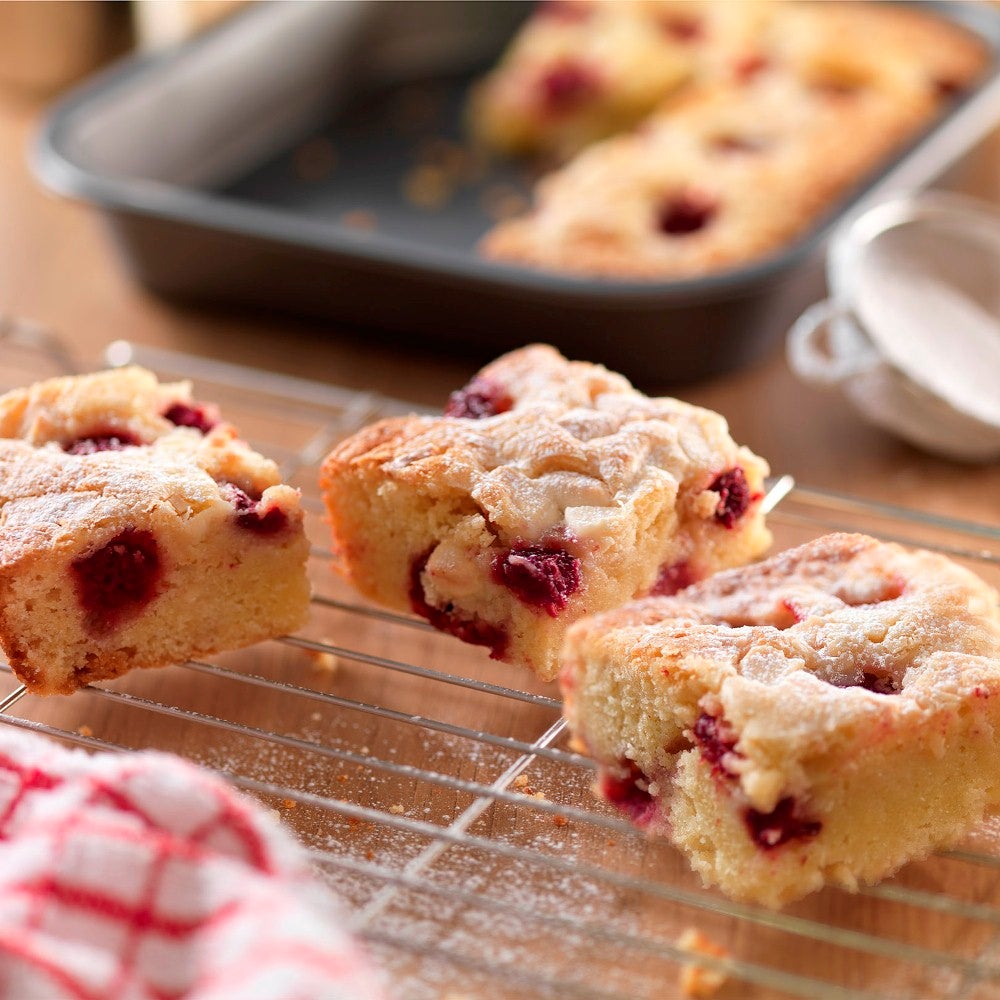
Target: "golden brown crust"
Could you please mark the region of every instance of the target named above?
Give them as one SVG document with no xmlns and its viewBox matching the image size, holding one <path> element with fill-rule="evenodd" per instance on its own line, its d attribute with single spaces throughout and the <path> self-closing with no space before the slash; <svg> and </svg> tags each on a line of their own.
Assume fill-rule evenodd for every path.
<svg viewBox="0 0 1000 1000">
<path fill-rule="evenodd" d="M 562 682 L 570 727 L 608 772 L 617 775 L 628 760 L 653 781 L 664 812 L 655 829 L 669 833 L 707 881 L 719 884 L 728 894 L 778 905 L 832 881 L 849 887 L 883 877 L 907 860 L 961 835 L 1000 794 L 992 767 L 966 775 L 969 760 L 992 760 L 1000 718 L 1000 613 L 995 592 L 970 572 L 937 553 L 905 550 L 864 536 L 838 534 L 824 537 L 745 569 L 725 571 L 670 598 L 649 598 L 576 625 L 567 634 Z M 791 809 L 810 831 L 776 847 L 754 840 L 748 812 L 766 818 Z M 898 832 L 875 849 L 868 841 L 882 802 L 889 803 Z"/>
</svg>

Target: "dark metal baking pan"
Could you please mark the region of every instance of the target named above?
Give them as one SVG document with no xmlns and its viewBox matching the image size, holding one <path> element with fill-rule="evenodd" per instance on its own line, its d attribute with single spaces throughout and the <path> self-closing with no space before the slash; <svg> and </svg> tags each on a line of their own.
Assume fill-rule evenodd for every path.
<svg viewBox="0 0 1000 1000">
<path fill-rule="evenodd" d="M 34 153 L 35 170 L 50 187 L 101 207 L 128 267 L 150 290 L 179 299 L 270 307 L 392 333 L 483 356 L 533 340 L 551 341 L 572 355 L 604 361 L 648 385 L 676 383 L 737 368 L 768 350 L 821 287 L 820 258 L 825 239 L 836 222 L 877 195 L 925 186 L 962 157 L 1000 118 L 1000 14 L 985 5 L 950 3 L 934 6 L 939 15 L 959 21 L 986 39 L 994 56 L 987 76 L 935 125 L 795 244 L 763 262 L 705 278 L 653 283 L 593 281 L 495 264 L 476 256 L 474 245 L 493 221 L 482 206 L 492 189 L 525 190 L 528 180 L 516 166 L 494 166 L 434 210 L 414 206 L 402 192 L 429 139 L 460 141 L 462 100 L 469 81 L 495 58 L 528 8 L 522 4 L 342 0 L 336 3 L 263 3 L 193 42 L 152 57 L 134 58 L 68 96 L 48 117 Z M 415 130 L 415 108 L 424 110 Z"/>
</svg>

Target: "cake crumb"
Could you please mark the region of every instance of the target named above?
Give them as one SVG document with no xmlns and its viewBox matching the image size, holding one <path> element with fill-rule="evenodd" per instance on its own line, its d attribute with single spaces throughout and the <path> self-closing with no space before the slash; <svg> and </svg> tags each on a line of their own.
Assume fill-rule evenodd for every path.
<svg viewBox="0 0 1000 1000">
<path fill-rule="evenodd" d="M 555 815 L 552 820 L 553 824 L 558 827 L 564 827 L 568 825 L 569 821 L 566 817 L 559 815 Z"/>
<path fill-rule="evenodd" d="M 370 755 L 370 749 L 367 745 L 360 747 L 359 753 L 365 755 Z"/>
<path fill-rule="evenodd" d="M 464 174 L 469 156 L 469 151 L 460 144 L 441 137 L 432 137 L 421 144 L 417 152 L 418 157 L 422 164 L 438 167 L 448 175 L 454 177 L 458 177 Z"/>
<path fill-rule="evenodd" d="M 545 794 L 539 791 L 535 791 L 529 796 L 536 800 L 545 802 L 549 801 L 545 795 Z"/>
<path fill-rule="evenodd" d="M 311 713 L 310 718 L 312 722 L 318 722 L 322 720 L 322 713 L 316 712 Z"/>
<path fill-rule="evenodd" d="M 337 655 L 328 650 L 310 649 L 305 652 L 313 662 L 315 668 L 333 674 L 337 672 L 340 666 L 340 660 Z M 319 640 L 320 644 L 331 645 L 333 641 L 324 637 Z"/>
<path fill-rule="evenodd" d="M 297 807 L 297 802 L 293 799 L 289 798 L 285 798 L 282 804 L 284 809 L 293 809 Z"/>
<path fill-rule="evenodd" d="M 89 725 L 83 724 L 78 727 L 76 731 L 79 735 L 86 737 L 93 737 L 93 730 Z"/>
<path fill-rule="evenodd" d="M 396 815 L 402 815 L 405 811 L 405 807 L 400 804 L 393 804 L 389 809 L 389 813 Z"/>
<path fill-rule="evenodd" d="M 403 192 L 407 201 L 415 207 L 428 210 L 442 208 L 451 197 L 452 185 L 446 172 L 439 167 L 428 165 L 422 165 L 413 169 L 404 177 Z"/>
<path fill-rule="evenodd" d="M 707 1000 L 715 995 L 728 978 L 724 972 L 702 966 L 692 962 L 683 964 L 679 977 L 681 990 L 684 996 L 697 1000 Z M 694 955 L 705 955 L 715 958 L 723 959 L 729 957 L 729 953 L 697 928 L 687 927 L 677 940 L 678 947 Z"/>
<path fill-rule="evenodd" d="M 336 150 L 328 138 L 316 137 L 302 144 L 295 152 L 293 158 L 294 171 L 299 179 L 309 182 L 316 182 L 326 179 L 333 171 L 337 164 L 338 158 Z"/>
<path fill-rule="evenodd" d="M 350 228 L 365 231 L 373 231 L 377 229 L 377 217 L 373 212 L 362 209 L 355 209 L 344 212 L 339 219 L 341 224 Z"/>
<path fill-rule="evenodd" d="M 516 787 L 521 788 L 525 787 L 528 783 L 528 779 L 526 775 L 522 774 L 514 778 L 513 785 Z"/>
<path fill-rule="evenodd" d="M 514 187 L 504 184 L 496 184 L 489 187 L 484 191 L 481 200 L 482 211 L 489 217 L 495 221 L 503 221 L 524 214 L 529 206 L 528 198 Z"/>
</svg>

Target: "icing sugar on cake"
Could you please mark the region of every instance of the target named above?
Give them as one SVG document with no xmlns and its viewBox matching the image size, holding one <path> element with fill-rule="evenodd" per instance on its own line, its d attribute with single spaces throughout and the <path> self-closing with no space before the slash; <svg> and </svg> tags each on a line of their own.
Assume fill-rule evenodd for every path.
<svg viewBox="0 0 1000 1000">
<path fill-rule="evenodd" d="M 907 550 L 859 535 L 829 535 L 749 567 L 723 572 L 672 597 L 644 599 L 577 624 L 568 632 L 561 681 L 570 728 L 600 765 L 599 793 L 643 828 L 672 838 L 707 883 L 718 885 L 730 896 L 778 907 L 832 882 L 850 889 L 882 879 L 908 861 L 961 838 L 1000 797 L 995 761 L 1000 717 L 1000 617 L 996 592 L 967 570 L 935 553 Z"/>
</svg>

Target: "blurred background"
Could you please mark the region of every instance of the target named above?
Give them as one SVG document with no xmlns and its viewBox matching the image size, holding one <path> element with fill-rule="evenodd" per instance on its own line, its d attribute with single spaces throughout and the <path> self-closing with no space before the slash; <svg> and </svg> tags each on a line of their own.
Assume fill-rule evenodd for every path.
<svg viewBox="0 0 1000 1000">
<path fill-rule="evenodd" d="M 980 520 L 996 520 L 994 479 L 981 460 L 971 470 L 916 450 L 832 384 L 818 389 L 795 376 L 784 358 L 783 340 L 799 312 L 825 295 L 825 240 L 794 256 L 795 281 L 713 286 L 710 294 L 609 294 L 600 284 L 570 286 L 533 273 L 497 278 L 469 250 L 488 225 L 525 210 L 538 172 L 517 164 L 485 163 L 465 142 L 461 91 L 403 90 L 379 105 L 347 86 L 393 68 L 439 63 L 464 74 L 462 88 L 496 62 L 502 45 L 533 8 L 529 3 L 290 3 L 153 0 L 110 2 L 0 2 L 0 310 L 55 330 L 88 365 L 112 339 L 122 338 L 336 383 L 435 407 L 483 361 L 518 343 L 551 338 L 569 355 L 608 362 L 654 391 L 673 392 L 726 414 L 738 438 L 804 481 L 951 512 L 956 468 L 968 483 L 964 509 Z M 935 184 L 1000 206 L 1000 103 L 996 78 L 1000 47 L 1000 4 L 917 4 L 994 26 L 990 103 L 958 100 L 954 126 L 941 131 L 930 152 L 949 167 Z M 283 42 L 294 30 L 300 48 L 292 60 Z M 105 70 L 129 55 L 143 58 L 130 68 Z M 384 198 L 377 213 L 358 194 Z"/>
</svg>

